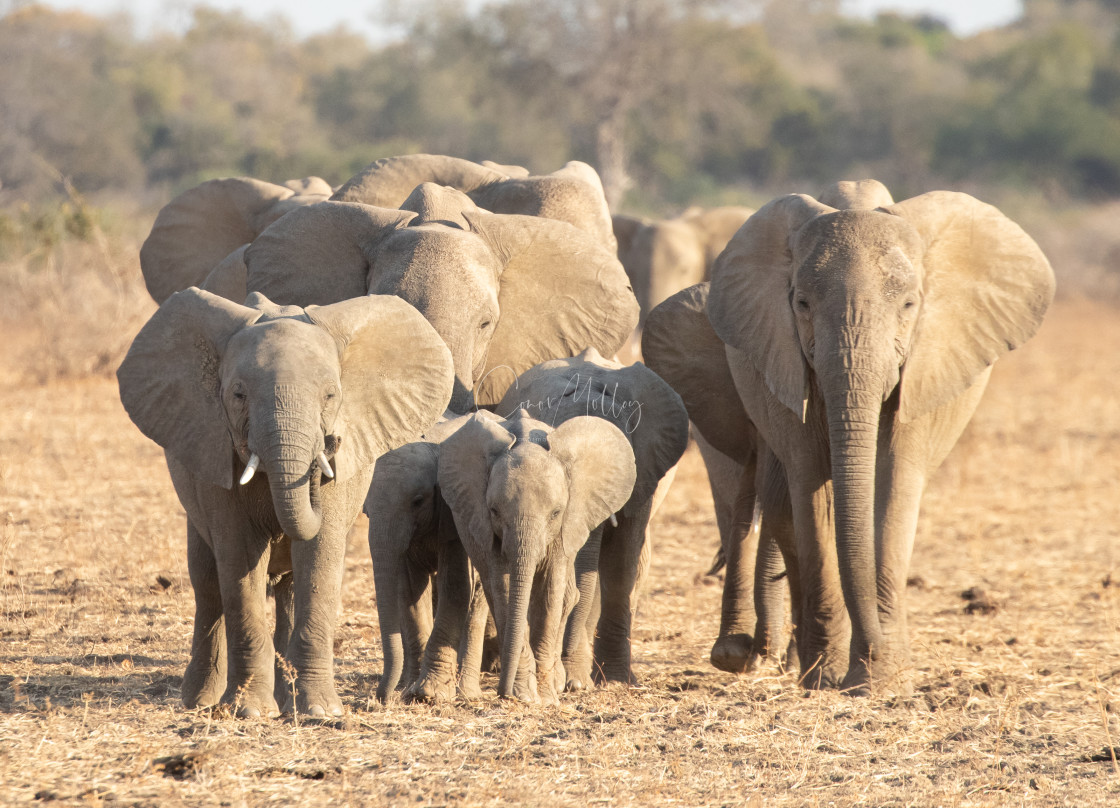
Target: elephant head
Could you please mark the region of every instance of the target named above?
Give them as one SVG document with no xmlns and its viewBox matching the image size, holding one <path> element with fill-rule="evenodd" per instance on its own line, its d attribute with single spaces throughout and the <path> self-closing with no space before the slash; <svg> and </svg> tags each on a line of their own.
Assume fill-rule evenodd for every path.
<svg viewBox="0 0 1120 808">
<path fill-rule="evenodd" d="M 511 414 L 522 408 L 541 421 L 556 426 L 578 416 L 595 416 L 609 421 L 621 430 L 632 444 L 638 471 L 632 496 L 623 511 L 628 512 L 651 498 L 659 481 L 677 462 L 688 445 L 688 416 L 680 396 L 663 380 L 641 362 L 626 366 L 605 358 L 593 349 L 587 349 L 578 356 L 544 362 L 522 374 L 497 407 L 498 414 Z"/>
<path fill-rule="evenodd" d="M 591 532 L 629 499 L 635 482 L 635 461 L 629 442 L 617 427 L 596 417 L 575 417 L 554 429 L 520 411 L 503 421 L 477 414 L 441 444 L 438 480 L 469 556 L 487 577 L 492 609 L 501 635 L 501 674 L 498 694 L 511 697 L 524 643 L 530 596 L 536 573 L 551 555 L 566 571 Z"/>
<path fill-rule="evenodd" d="M 644 325 L 646 316 L 660 303 L 680 290 L 708 279 L 711 265 L 733 235 L 754 211 L 750 208 L 736 207 L 720 207 L 711 209 L 691 208 L 675 218 L 654 221 L 618 215 L 614 216 L 614 230 L 619 246 L 619 257 L 631 281 L 642 312 L 640 326 Z"/>
<path fill-rule="evenodd" d="M 572 161 L 551 174 L 532 176 L 523 168 L 492 163 L 477 164 L 464 159 L 440 155 L 418 154 L 378 159 L 338 189 L 332 198 L 337 201 L 359 202 L 380 207 L 397 208 L 418 184 L 429 182 L 456 189 L 468 195 L 479 207 L 494 213 L 529 215 L 564 221 L 597 238 L 603 247 L 613 252 L 616 248 L 609 211 L 600 178 L 593 168 L 585 163 Z"/>
<path fill-rule="evenodd" d="M 414 438 L 441 414 L 451 394 L 452 372 L 449 351 L 431 327 L 410 305 L 393 296 L 362 297 L 329 306 L 281 307 L 256 294 L 243 306 L 193 288 L 170 296 L 140 331 L 118 371 L 121 399 L 136 426 L 201 481 L 230 490 L 235 485 L 235 472 L 244 469 L 240 484 L 247 485 L 258 465 L 267 477 L 276 516 L 283 534 L 300 541 L 314 538 L 321 528 L 320 485 L 346 481 L 385 452 Z"/>
<path fill-rule="evenodd" d="M 177 196 L 160 211 L 149 235 L 140 250 L 141 267 L 147 288 L 157 303 L 161 303 L 173 293 L 194 286 L 200 286 L 214 267 L 238 248 L 253 241 L 267 226 L 294 208 L 328 199 L 332 192 L 331 186 L 317 176 L 278 185 L 249 178 L 230 178 L 210 180 Z M 239 302 L 245 298 L 243 292 L 235 301 Z"/>
<path fill-rule="evenodd" d="M 416 306 L 448 344 L 455 362 L 456 388 L 451 409 L 460 412 L 496 403 L 518 373 L 547 358 L 572 355 L 589 346 L 610 354 L 621 346 L 637 320 L 637 306 L 618 260 L 586 234 L 566 223 L 538 217 L 494 214 L 479 210 L 461 192 L 428 184 L 415 189 L 408 202 L 416 211 L 378 208 L 351 202 L 325 202 L 295 210 L 262 233 L 245 252 L 248 288 L 283 304 L 325 304 L 365 294 L 396 294 Z"/>
<path fill-rule="evenodd" d="M 972 386 L 996 359 L 1033 336 L 1055 292 L 1052 269 L 1034 241 L 995 208 L 965 194 L 937 191 L 875 209 L 838 210 L 804 195 L 783 196 L 762 207 L 739 231 L 714 265 L 707 314 L 719 338 L 740 352 L 732 360 L 748 362 L 775 398 L 804 421 L 810 401 L 824 410 L 814 414 L 827 431 L 834 491 L 835 530 L 843 593 L 856 634 L 873 647 L 882 647 L 877 610 L 875 526 L 874 522 L 876 455 L 881 418 L 896 419 L 903 424 L 925 417 Z"/>
</svg>

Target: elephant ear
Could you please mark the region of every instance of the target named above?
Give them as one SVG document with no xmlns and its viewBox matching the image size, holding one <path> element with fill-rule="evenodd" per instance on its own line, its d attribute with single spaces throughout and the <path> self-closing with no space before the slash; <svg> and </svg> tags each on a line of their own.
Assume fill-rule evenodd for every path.
<svg viewBox="0 0 1120 808">
<path fill-rule="evenodd" d="M 500 422 L 476 412 L 463 425 L 441 443 L 438 478 L 442 496 L 454 515 L 455 522 L 461 534 L 484 540 L 494 534 L 486 499 L 490 470 L 497 457 L 515 444 L 515 437 Z"/>
<path fill-rule="evenodd" d="M 388 451 L 415 440 L 441 416 L 451 397 L 454 373 L 449 349 L 424 317 L 410 305 L 396 296 L 362 296 L 327 306 L 307 306 L 306 313 L 311 322 L 325 329 L 334 339 L 339 350 L 342 402 L 334 430 L 343 440 L 335 458 L 337 480 L 345 481 Z"/>
<path fill-rule="evenodd" d="M 508 179 L 505 173 L 463 159 L 441 155 L 417 154 L 379 159 L 372 163 L 338 189 L 331 198 L 336 201 L 359 202 L 380 207 L 397 208 L 420 183 L 429 182 L 454 188 L 468 193 L 482 186 Z"/>
<path fill-rule="evenodd" d="M 724 343 L 715 333 L 707 315 L 709 283 L 701 283 L 683 290 L 656 307 L 647 319 L 642 338 L 642 353 L 645 363 L 680 395 L 690 419 L 706 440 L 719 451 L 741 464 L 747 463 L 754 446 L 755 427 L 746 414 L 732 378 Z"/>
<path fill-rule="evenodd" d="M 311 176 L 304 178 L 286 181 L 283 185 L 293 191 L 295 195 L 308 200 L 315 196 L 315 201 L 326 201 L 333 193 L 333 189 L 327 181 L 317 176 Z"/>
<path fill-rule="evenodd" d="M 207 483 L 229 489 L 233 482 L 233 444 L 220 394 L 220 362 L 231 336 L 260 319 L 262 312 L 193 288 L 169 296 L 138 333 L 117 372 L 121 400 L 127 413 L 143 434 L 152 439 L 192 473 Z"/>
<path fill-rule="evenodd" d="M 559 459 L 566 469 L 569 489 L 569 497 L 561 532 L 567 555 L 573 555 L 583 546 L 592 530 L 624 506 L 631 497 L 637 474 L 634 454 L 629 441 L 619 428 L 605 420 L 591 416 L 578 416 L 558 426 L 548 437 L 550 453 Z"/>
<path fill-rule="evenodd" d="M 617 244 L 617 251 L 620 259 L 625 264 L 625 259 L 632 247 L 635 236 L 643 227 L 649 224 L 648 220 L 638 217 L 615 213 L 612 217 L 612 228 Z M 625 267 L 628 272 L 634 271 L 629 267 Z"/>
<path fill-rule="evenodd" d="M 524 407 L 534 418 L 556 426 L 578 416 L 593 415 L 614 424 L 630 440 L 637 466 L 637 475 L 631 500 L 637 506 L 652 496 L 660 480 L 678 461 L 688 445 L 688 416 L 680 396 L 659 376 L 641 363 L 625 366 L 603 358 L 595 349 L 588 349 L 578 356 L 543 363 L 523 373 L 498 406 L 498 414 L 507 414 Z"/>
<path fill-rule="evenodd" d="M 902 422 L 913 421 L 967 390 L 986 367 L 1033 336 L 1054 296 L 1055 282 L 1050 264 L 1036 243 L 1023 230 L 994 207 L 963 193 L 939 191 L 918 196 L 886 208 L 887 212 L 904 218 L 916 228 L 925 244 L 922 304 L 911 350 L 902 370 L 899 416 Z"/>
<path fill-rule="evenodd" d="M 887 187 L 873 178 L 855 181 L 840 181 L 828 187 L 817 197 L 821 203 L 837 209 L 873 209 L 893 205 L 894 201 Z"/>
<path fill-rule="evenodd" d="M 249 245 L 245 244 L 232 252 L 215 267 L 207 276 L 200 288 L 234 302 L 243 302 L 247 296 L 247 268 L 244 257 Z"/>
<path fill-rule="evenodd" d="M 236 248 L 253 241 L 264 228 L 293 208 L 319 200 L 318 196 L 296 198 L 291 188 L 247 178 L 226 178 L 207 181 L 179 195 L 161 209 L 150 233 L 140 250 L 141 267 L 148 291 L 157 302 L 162 302 L 174 292 L 201 284 L 213 268 Z"/>
<path fill-rule="evenodd" d="M 417 186 L 400 206 L 401 210 L 416 212 L 417 216 L 410 222 L 411 226 L 434 223 L 463 230 L 469 229 L 469 224 L 464 216 L 464 211 L 477 212 L 478 208 L 469 196 L 454 188 L 425 182 Z"/>
<path fill-rule="evenodd" d="M 808 367 L 802 353 L 790 300 L 793 266 L 790 244 L 792 235 L 814 217 L 834 210 L 807 196 L 795 194 L 777 198 L 761 208 L 740 228 L 713 264 L 708 305 L 708 317 L 717 335 L 723 342 L 744 352 L 778 400 L 804 420 L 808 393 Z"/>
<path fill-rule="evenodd" d="M 613 355 L 623 345 L 638 321 L 638 306 L 625 273 L 615 254 L 604 249 L 595 238 L 566 223 L 536 217 L 467 213 L 473 231 L 484 240 L 503 267 L 499 289 L 499 315 L 480 382 L 476 382 L 475 397 L 480 407 L 498 404 L 509 385 L 520 373 L 543 361 L 557 357 L 572 356 L 591 346 L 604 355 Z"/>
<path fill-rule="evenodd" d="M 248 291 L 260 291 L 276 303 L 288 305 L 328 305 L 368 294 L 373 253 L 377 242 L 388 233 L 409 223 L 415 216 L 413 212 L 387 209 L 354 203 L 322 202 L 295 210 L 269 227 L 250 245 L 245 254 Z"/>
<path fill-rule="evenodd" d="M 489 160 L 484 160 L 479 163 L 484 167 L 500 173 L 508 177 L 526 177 L 530 175 L 529 170 L 521 166 L 497 163 Z"/>
</svg>

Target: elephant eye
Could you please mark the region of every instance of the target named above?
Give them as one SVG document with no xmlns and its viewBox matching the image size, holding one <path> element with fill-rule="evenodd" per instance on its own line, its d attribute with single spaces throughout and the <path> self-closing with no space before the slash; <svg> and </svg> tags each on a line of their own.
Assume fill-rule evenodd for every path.
<svg viewBox="0 0 1120 808">
<path fill-rule="evenodd" d="M 553 511 L 551 515 L 551 519 L 554 520 L 556 519 L 560 516 L 561 510 L 558 508 Z"/>
<path fill-rule="evenodd" d="M 911 299 L 906 301 L 903 305 L 903 310 L 910 310 L 916 305 L 916 301 Z"/>
<path fill-rule="evenodd" d="M 424 500 L 424 496 L 422 494 L 418 494 L 413 497 L 411 504 L 414 508 L 418 507 L 423 504 Z"/>
<path fill-rule="evenodd" d="M 810 305 L 808 301 L 802 298 L 797 298 L 796 305 L 799 311 L 807 313 L 810 309 Z"/>
<path fill-rule="evenodd" d="M 490 327 L 493 321 L 488 319 L 482 322 L 479 326 L 480 330 L 484 330 Z"/>
</svg>

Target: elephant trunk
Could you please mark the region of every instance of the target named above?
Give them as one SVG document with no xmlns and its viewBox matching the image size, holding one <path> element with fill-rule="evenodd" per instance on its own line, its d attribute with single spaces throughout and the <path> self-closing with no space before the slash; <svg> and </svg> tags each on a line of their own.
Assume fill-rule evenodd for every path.
<svg viewBox="0 0 1120 808">
<path fill-rule="evenodd" d="M 515 682 L 524 645 L 531 589 L 535 572 L 535 565 L 527 552 L 520 548 L 515 554 L 509 574 L 508 599 L 505 610 L 505 624 L 500 657 L 501 669 L 498 690 L 499 696 L 509 698 L 513 696 Z"/>
<path fill-rule="evenodd" d="M 321 473 L 316 458 L 323 446 L 313 440 L 319 433 L 318 428 L 308 428 L 305 424 L 286 425 L 282 423 L 273 428 L 264 430 L 267 437 L 259 453 L 269 480 L 275 513 L 284 534 L 293 540 L 304 541 L 315 538 L 320 532 L 322 520 L 319 492 Z"/>
<path fill-rule="evenodd" d="M 829 431 L 835 510 L 835 527 L 838 562 L 845 603 L 852 622 L 852 666 L 860 659 L 868 663 L 883 645 L 878 612 L 876 545 L 874 521 L 878 432 L 883 399 L 882 374 L 853 360 L 849 352 L 845 368 L 822 378 Z"/>
<path fill-rule="evenodd" d="M 401 680 L 404 665 L 400 584 L 408 574 L 403 558 L 395 548 L 408 547 L 409 535 L 403 538 L 398 535 L 407 521 L 382 513 L 370 513 L 369 544 L 374 565 L 375 585 L 379 626 L 383 646 L 384 668 L 377 690 L 377 700 L 386 703 Z"/>
</svg>

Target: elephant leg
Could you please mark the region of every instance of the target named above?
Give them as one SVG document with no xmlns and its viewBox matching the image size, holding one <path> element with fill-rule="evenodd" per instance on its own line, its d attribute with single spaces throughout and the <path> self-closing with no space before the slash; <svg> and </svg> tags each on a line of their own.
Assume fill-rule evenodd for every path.
<svg viewBox="0 0 1120 808">
<path fill-rule="evenodd" d="M 542 702 L 548 704 L 558 704 L 558 693 L 556 687 L 556 668 L 560 666 L 560 648 L 562 640 L 561 634 L 565 609 L 564 604 L 569 577 L 568 570 L 570 564 L 565 558 L 548 562 L 535 581 L 529 610 L 530 638 L 536 663 L 537 693 Z"/>
<path fill-rule="evenodd" d="M 708 575 L 714 575 L 725 566 L 727 561 L 729 543 L 732 539 L 732 532 L 736 517 L 736 503 L 744 467 L 714 448 L 693 426 L 691 433 L 701 454 L 708 477 L 710 491 L 712 495 L 714 512 L 720 537 L 720 544 Z"/>
<path fill-rule="evenodd" d="M 437 580 L 438 589 L 435 621 L 423 653 L 423 660 L 415 688 L 408 689 L 411 697 L 424 701 L 452 700 L 455 696 L 458 670 L 458 650 L 462 639 L 464 623 L 469 615 L 473 590 L 469 562 L 464 548 L 457 536 L 440 538 Z"/>
<path fill-rule="evenodd" d="M 754 669 L 768 661 L 789 667 L 788 650 L 783 654 L 780 644 L 787 635 L 786 586 L 783 579 L 789 579 L 793 589 L 796 573 L 795 539 L 790 498 L 784 472 L 777 458 L 764 446 L 758 457 L 759 507 L 764 516 L 761 525 L 755 572 L 755 610 L 757 617 L 750 669 Z M 790 634 L 789 641 L 795 645 L 795 636 Z M 791 605 L 797 605 L 796 599 L 791 598 Z"/>
<path fill-rule="evenodd" d="M 473 700 L 481 698 L 480 674 L 483 662 L 483 649 L 487 628 L 490 623 L 490 613 L 481 584 L 477 583 L 473 588 L 467 619 L 467 626 L 460 645 L 459 660 L 458 697 Z"/>
<path fill-rule="evenodd" d="M 192 524 L 188 520 L 188 568 L 195 599 L 195 613 L 191 657 L 183 677 L 182 698 L 184 705 L 189 708 L 212 706 L 218 703 L 225 688 L 227 679 L 225 637 L 219 576 L 213 552 Z"/>
<path fill-rule="evenodd" d="M 214 534 L 214 558 L 217 567 L 226 632 L 227 656 L 227 685 L 220 702 L 231 705 L 242 718 L 278 715 L 274 692 L 275 655 L 266 599 L 270 545 L 266 537 L 255 535 L 249 526 Z"/>
<path fill-rule="evenodd" d="M 411 565 L 406 564 L 405 577 L 400 592 L 402 599 L 400 611 L 402 618 L 402 636 L 404 648 L 404 665 L 399 685 L 406 689 L 419 678 L 422 672 L 422 660 L 433 626 L 433 598 L 432 573 L 427 569 L 418 569 Z"/>
<path fill-rule="evenodd" d="M 719 634 L 710 654 L 711 663 L 718 669 L 735 673 L 746 672 L 754 646 L 753 632 L 755 628 L 754 589 L 755 559 L 757 554 L 761 521 L 757 512 L 756 471 L 753 463 L 743 467 L 734 507 L 734 513 L 726 544 L 726 568 L 722 598 Z"/>
<path fill-rule="evenodd" d="M 563 664 L 566 674 L 565 689 L 571 692 L 593 688 L 592 669 L 592 652 L 591 637 L 599 616 L 592 611 L 599 592 L 599 558 L 604 526 L 600 524 L 589 536 L 588 540 L 577 554 L 574 565 L 575 584 L 578 590 L 578 599 L 566 622 L 563 646 Z"/>
<path fill-rule="evenodd" d="M 594 641 L 594 675 L 601 680 L 635 684 L 631 666 L 631 628 L 638 595 L 637 584 L 642 572 L 642 557 L 652 500 L 639 505 L 630 516 L 620 512 L 617 516 L 619 525 L 604 529 L 599 565 L 599 578 L 602 609 Z"/>
<path fill-rule="evenodd" d="M 288 677 L 285 667 L 286 660 L 280 661 L 290 642 L 294 621 L 294 595 L 292 574 L 288 571 L 275 577 L 271 587 L 274 597 L 276 617 L 276 624 L 273 637 L 273 648 L 277 657 L 274 684 L 274 695 L 279 705 L 290 693 L 291 683 L 287 681 Z"/>
<path fill-rule="evenodd" d="M 801 668 L 801 684 L 807 688 L 838 687 L 847 671 L 851 627 L 844 601 L 839 574 L 833 519 L 831 481 L 809 486 L 795 481 L 791 475 L 790 484 L 800 595 L 800 608 L 797 625 L 797 645 Z"/>
</svg>

